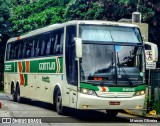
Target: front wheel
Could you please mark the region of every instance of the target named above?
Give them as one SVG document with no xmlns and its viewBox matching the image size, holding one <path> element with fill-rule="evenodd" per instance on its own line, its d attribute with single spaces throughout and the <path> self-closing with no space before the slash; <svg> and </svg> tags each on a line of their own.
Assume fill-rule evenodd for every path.
<svg viewBox="0 0 160 126">
<path fill-rule="evenodd" d="M 106 110 L 107 116 L 108 117 L 112 117 L 110 118 L 115 117 L 116 117 L 118 113 L 118 111 L 114 110 Z"/>
<path fill-rule="evenodd" d="M 62 105 L 62 96 L 60 90 L 58 90 L 56 97 L 56 110 L 59 115 L 61 115 L 65 114 L 66 110 L 67 109 L 63 106 Z"/>
</svg>

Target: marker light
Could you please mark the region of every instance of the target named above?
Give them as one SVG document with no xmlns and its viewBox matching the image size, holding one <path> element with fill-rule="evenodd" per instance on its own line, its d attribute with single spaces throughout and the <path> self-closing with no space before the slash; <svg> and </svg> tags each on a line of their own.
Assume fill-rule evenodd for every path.
<svg viewBox="0 0 160 126">
<path fill-rule="evenodd" d="M 83 105 L 83 108 L 86 108 L 84 109 L 88 108 L 88 105 Z"/>
</svg>

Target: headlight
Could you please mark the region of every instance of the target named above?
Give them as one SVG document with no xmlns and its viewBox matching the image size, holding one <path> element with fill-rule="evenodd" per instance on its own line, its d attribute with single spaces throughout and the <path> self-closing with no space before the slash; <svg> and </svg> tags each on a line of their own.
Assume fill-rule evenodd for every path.
<svg viewBox="0 0 160 126">
<path fill-rule="evenodd" d="M 80 88 L 80 92 L 84 94 L 93 95 L 95 95 L 95 92 L 92 90 L 88 89 Z"/>
<path fill-rule="evenodd" d="M 143 90 L 139 91 L 136 91 L 134 95 L 134 96 L 138 96 L 146 94 L 145 93 L 145 91 Z"/>
</svg>

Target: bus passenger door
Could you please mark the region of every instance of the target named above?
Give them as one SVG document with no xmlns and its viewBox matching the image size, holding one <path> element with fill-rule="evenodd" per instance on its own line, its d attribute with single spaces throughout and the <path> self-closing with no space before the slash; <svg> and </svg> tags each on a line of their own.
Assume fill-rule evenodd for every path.
<svg viewBox="0 0 160 126">
<path fill-rule="evenodd" d="M 74 26 L 70 25 L 72 26 L 67 26 L 66 29 L 66 69 L 67 83 L 67 87 L 70 92 L 68 93 L 70 94 L 69 101 L 70 107 L 75 108 L 77 107 L 77 98 L 78 92 L 77 94 L 78 90 L 77 91 L 78 87 L 78 68 L 76 59 L 75 46 L 75 42 L 74 37 L 76 37 L 76 26 L 72 25 Z"/>
<path fill-rule="evenodd" d="M 73 90 L 70 90 L 70 107 L 72 108 L 76 108 L 77 106 L 77 91 Z"/>
</svg>

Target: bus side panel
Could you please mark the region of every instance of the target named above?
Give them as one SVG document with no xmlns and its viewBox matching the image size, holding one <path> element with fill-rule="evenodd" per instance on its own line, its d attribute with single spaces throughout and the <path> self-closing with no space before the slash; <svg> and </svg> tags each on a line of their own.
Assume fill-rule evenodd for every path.
<svg viewBox="0 0 160 126">
<path fill-rule="evenodd" d="M 6 93 L 10 93 L 10 81 L 11 83 L 10 79 L 9 75 L 10 74 L 6 73 L 4 75 L 4 90 Z"/>
<path fill-rule="evenodd" d="M 12 80 L 14 83 L 16 81 L 16 77 L 14 73 L 16 68 L 15 67 L 15 63 L 13 62 L 9 62 L 5 63 L 5 64 L 4 68 L 5 66 L 4 71 L 4 90 L 5 92 L 10 94 L 11 92 L 11 84 Z"/>
<path fill-rule="evenodd" d="M 36 95 L 35 90 L 36 92 L 35 79 L 34 75 L 26 74 L 21 74 L 23 78 L 19 78 L 24 80 L 22 81 L 21 79 L 20 83 L 21 91 L 21 96 L 23 97 L 30 98 L 34 98 Z"/>
</svg>

